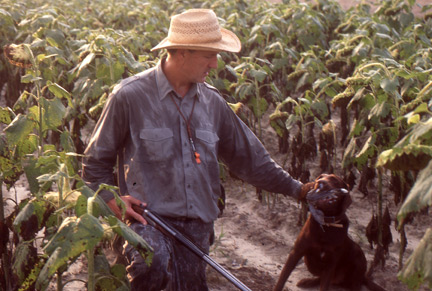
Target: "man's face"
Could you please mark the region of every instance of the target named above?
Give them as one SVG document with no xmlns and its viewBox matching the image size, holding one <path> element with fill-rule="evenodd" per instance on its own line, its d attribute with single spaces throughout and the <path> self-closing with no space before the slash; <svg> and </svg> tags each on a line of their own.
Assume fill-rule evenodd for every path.
<svg viewBox="0 0 432 291">
<path fill-rule="evenodd" d="M 208 75 L 211 69 L 217 68 L 217 58 L 218 52 L 207 51 L 193 50 L 195 51 L 185 50 L 185 61 L 183 66 L 185 75 L 189 80 L 190 82 L 195 83 L 203 83 Z"/>
</svg>

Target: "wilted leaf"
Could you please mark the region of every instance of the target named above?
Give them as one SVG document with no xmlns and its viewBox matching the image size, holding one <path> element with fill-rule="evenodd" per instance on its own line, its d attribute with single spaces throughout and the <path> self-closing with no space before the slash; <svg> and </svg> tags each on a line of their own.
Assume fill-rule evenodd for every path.
<svg viewBox="0 0 432 291">
<path fill-rule="evenodd" d="M 424 284 L 427 284 L 429 288 L 432 288 L 432 229 L 428 228 L 424 236 L 420 242 L 415 250 L 405 263 L 402 269 L 398 274 L 398 278 L 407 285 L 409 289 L 413 290 L 417 289 Z"/>
<path fill-rule="evenodd" d="M 12 264 L 12 268 L 14 272 L 18 279 L 19 283 L 23 282 L 29 274 L 34 266 L 35 262 L 38 260 L 37 253 L 36 249 L 31 242 L 22 241 L 18 244 L 15 251 Z"/>
<path fill-rule="evenodd" d="M 89 53 L 81 63 L 79 66 L 78 71 L 78 75 L 80 74 L 82 70 L 88 66 L 93 60 L 95 58 L 95 54 L 93 53 Z"/>
<path fill-rule="evenodd" d="M 432 157 L 432 146 L 428 146 L 413 144 L 409 144 L 403 147 L 395 147 L 391 149 L 384 151 L 378 156 L 377 167 L 383 167 L 395 171 L 420 170 L 426 167 L 429 161 Z"/>
<path fill-rule="evenodd" d="M 370 157 L 374 156 L 374 155 L 376 151 L 376 147 L 375 143 L 376 141 L 376 137 L 373 133 L 366 141 L 363 145 L 362 149 L 355 155 L 355 159 L 359 167 L 361 167 L 366 164 Z"/>
<path fill-rule="evenodd" d="M 44 228 L 44 223 L 55 210 L 53 206 L 47 201 L 41 200 L 34 198 L 19 212 L 13 223 L 13 226 L 16 232 L 20 234 L 25 240 L 30 240 L 43 226 Z"/>
<path fill-rule="evenodd" d="M 357 152 L 356 138 L 351 138 L 349 143 L 347 147 L 345 149 L 342 161 L 342 167 L 345 168 L 349 168 L 354 162 L 354 157 L 356 150 Z"/>
<path fill-rule="evenodd" d="M 424 169 L 420 171 L 417 178 L 415 183 L 401 207 L 398 213 L 398 219 L 400 220 L 410 213 L 419 211 L 429 206 L 432 206 L 432 160 Z"/>
</svg>

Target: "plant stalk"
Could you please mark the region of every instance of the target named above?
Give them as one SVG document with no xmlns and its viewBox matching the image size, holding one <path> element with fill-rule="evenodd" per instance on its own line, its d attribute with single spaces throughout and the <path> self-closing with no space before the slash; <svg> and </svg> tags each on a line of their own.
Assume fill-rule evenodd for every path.
<svg viewBox="0 0 432 291">
<path fill-rule="evenodd" d="M 93 247 L 88 250 L 87 250 L 88 270 L 88 275 L 87 290 L 90 291 L 95 291 L 95 268 L 94 263 L 95 265 L 94 256 L 95 249 Z"/>
<path fill-rule="evenodd" d="M 378 168 L 378 194 L 377 209 L 378 213 L 377 217 L 378 229 L 378 242 L 379 246 L 383 246 L 382 236 L 383 236 L 382 214 L 382 206 L 383 202 L 382 191 L 382 169 L 380 168 Z"/>
<path fill-rule="evenodd" d="M 63 289 L 62 277 L 62 273 L 59 271 L 57 271 L 56 287 L 57 289 L 55 290 L 60 291 L 64 290 Z"/>
<path fill-rule="evenodd" d="M 4 278 L 6 286 L 6 290 L 12 290 L 11 285 L 10 278 L 9 274 L 11 274 L 9 258 L 7 249 L 7 245 L 6 244 L 4 252 L 1 258 L 1 268 L 3 269 L 4 273 Z M 0 178 L 0 221 L 3 225 L 5 222 L 4 203 L 2 187 L 3 185 L 3 178 Z"/>
</svg>

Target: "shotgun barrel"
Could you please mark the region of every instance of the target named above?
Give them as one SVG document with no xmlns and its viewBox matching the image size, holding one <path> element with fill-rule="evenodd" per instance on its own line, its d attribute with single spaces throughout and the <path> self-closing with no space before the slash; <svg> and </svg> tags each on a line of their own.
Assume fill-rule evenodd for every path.
<svg viewBox="0 0 432 291">
<path fill-rule="evenodd" d="M 173 237 L 202 259 L 219 273 L 222 275 L 238 288 L 239 290 L 246 291 L 251 291 L 251 289 L 249 288 L 233 275 L 219 264 L 215 261 L 207 254 L 186 237 L 177 230 L 164 221 L 160 216 L 146 208 L 139 206 L 139 211 L 134 204 L 133 208 L 136 212 L 142 214 L 146 219 L 150 223 L 159 228 L 166 233 Z"/>
</svg>

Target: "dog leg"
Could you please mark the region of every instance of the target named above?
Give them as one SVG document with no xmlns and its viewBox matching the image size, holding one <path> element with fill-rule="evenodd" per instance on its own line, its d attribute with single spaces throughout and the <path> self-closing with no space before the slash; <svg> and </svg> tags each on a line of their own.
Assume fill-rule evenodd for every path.
<svg viewBox="0 0 432 291">
<path fill-rule="evenodd" d="M 299 260 L 301 259 L 302 255 L 297 254 L 294 248 L 290 253 L 288 258 L 282 270 L 276 285 L 273 291 L 282 291 L 283 287 L 284 287 L 285 283 L 296 266 Z"/>
<path fill-rule="evenodd" d="M 274 287 L 273 291 L 282 291 L 283 288 L 292 271 L 293 271 L 297 264 L 304 255 L 306 250 L 309 246 L 308 242 L 311 240 L 307 238 L 307 232 L 304 230 L 310 228 L 309 223 L 309 219 L 305 224 L 300 233 L 294 245 L 282 270 L 278 280 L 275 287 Z"/>
</svg>

